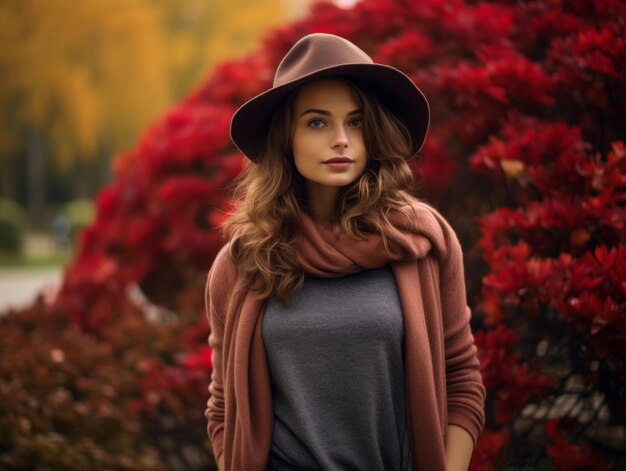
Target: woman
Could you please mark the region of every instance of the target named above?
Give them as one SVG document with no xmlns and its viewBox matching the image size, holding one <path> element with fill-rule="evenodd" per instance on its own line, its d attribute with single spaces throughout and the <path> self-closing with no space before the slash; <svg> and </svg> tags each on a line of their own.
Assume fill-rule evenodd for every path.
<svg viewBox="0 0 626 471">
<path fill-rule="evenodd" d="M 208 430 L 220 470 L 466 470 L 477 438 L 484 424 L 484 389 L 469 323 L 470 313 L 466 303 L 461 246 L 452 228 L 435 209 L 412 196 L 413 178 L 407 160 L 421 149 L 429 124 L 429 109 L 425 97 L 407 76 L 392 67 L 373 63 L 370 57 L 350 42 L 335 35 L 316 33 L 301 38 L 280 61 L 272 88 L 244 104 L 233 116 L 230 135 L 235 144 L 249 159 L 235 186 L 236 209 L 222 228 L 228 242 L 218 254 L 207 277 L 206 304 L 211 330 L 209 342 L 213 350 L 213 371 L 207 408 Z"/>
</svg>

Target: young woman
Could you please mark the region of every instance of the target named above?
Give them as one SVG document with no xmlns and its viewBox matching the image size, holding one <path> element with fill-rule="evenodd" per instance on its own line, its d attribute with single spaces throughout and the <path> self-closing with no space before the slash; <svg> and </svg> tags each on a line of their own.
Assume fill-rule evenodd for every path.
<svg viewBox="0 0 626 471">
<path fill-rule="evenodd" d="M 452 228 L 434 208 L 412 196 L 414 178 L 407 161 L 422 148 L 430 119 L 426 98 L 406 75 L 394 68 L 376 63 L 353 43 L 334 35 L 316 33 L 301 38 L 279 64 L 272 88 L 247 102 L 235 113 L 231 125 L 231 140 L 249 159 L 233 190 L 236 208 L 222 228 L 228 242 L 219 252 L 207 277 L 206 304 L 211 330 L 209 342 L 213 350 L 213 371 L 207 410 L 208 430 L 219 469 L 239 471 L 285 470 L 450 471 L 467 469 L 475 443 L 484 423 L 484 388 L 469 323 L 470 313 L 466 300 L 461 247 Z"/>
</svg>

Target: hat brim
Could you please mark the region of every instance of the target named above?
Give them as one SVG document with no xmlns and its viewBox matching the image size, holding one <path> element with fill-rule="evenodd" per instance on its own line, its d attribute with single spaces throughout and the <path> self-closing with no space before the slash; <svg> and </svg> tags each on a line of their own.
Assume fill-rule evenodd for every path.
<svg viewBox="0 0 626 471">
<path fill-rule="evenodd" d="M 404 122 L 412 137 L 412 155 L 420 151 L 424 143 L 429 126 L 430 114 L 429 106 L 425 96 L 409 77 L 399 70 L 388 65 L 356 63 L 357 64 L 343 64 L 319 70 L 282 85 L 275 87 L 252 98 L 242 105 L 231 118 L 230 137 L 234 144 L 249 159 L 256 161 L 265 142 L 265 137 L 269 131 L 271 120 L 278 104 L 291 90 L 312 79 L 338 75 L 364 80 L 371 86 L 376 94 L 396 116 Z"/>
</svg>

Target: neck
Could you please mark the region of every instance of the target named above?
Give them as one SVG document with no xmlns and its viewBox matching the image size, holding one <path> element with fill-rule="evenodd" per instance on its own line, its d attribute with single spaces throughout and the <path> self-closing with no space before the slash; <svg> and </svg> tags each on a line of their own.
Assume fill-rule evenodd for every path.
<svg viewBox="0 0 626 471">
<path fill-rule="evenodd" d="M 340 188 L 320 185 L 314 182 L 307 181 L 307 187 L 309 203 L 313 219 L 323 223 L 330 223 L 336 218 L 336 203 Z"/>
</svg>

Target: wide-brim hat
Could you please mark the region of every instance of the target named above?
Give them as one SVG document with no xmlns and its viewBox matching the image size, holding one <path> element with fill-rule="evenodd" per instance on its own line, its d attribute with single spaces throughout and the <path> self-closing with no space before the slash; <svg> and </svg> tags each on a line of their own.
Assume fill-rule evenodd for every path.
<svg viewBox="0 0 626 471">
<path fill-rule="evenodd" d="M 412 137 L 412 155 L 420 151 L 423 145 L 429 125 L 430 113 L 426 97 L 410 78 L 398 69 L 387 65 L 375 63 L 365 52 L 349 41 L 339 36 L 323 33 L 315 33 L 305 36 L 296 42 L 283 58 L 276 70 L 272 88 L 250 99 L 237 110 L 231 119 L 230 137 L 237 148 L 250 159 L 254 161 L 259 158 L 260 152 L 265 144 L 273 114 L 280 103 L 293 89 L 308 81 L 319 78 L 333 76 L 341 76 L 358 79 L 367 83 L 377 96 L 406 126 Z"/>
</svg>

